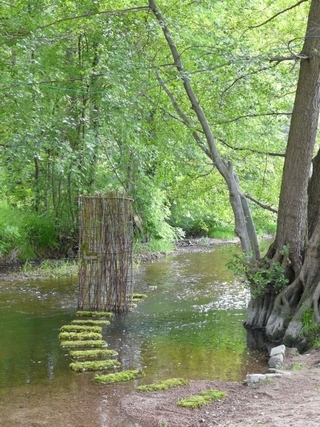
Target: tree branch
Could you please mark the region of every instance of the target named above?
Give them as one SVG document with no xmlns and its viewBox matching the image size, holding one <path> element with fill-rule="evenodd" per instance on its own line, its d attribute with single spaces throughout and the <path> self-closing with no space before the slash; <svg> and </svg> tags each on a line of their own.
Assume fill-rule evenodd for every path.
<svg viewBox="0 0 320 427">
<path fill-rule="evenodd" d="M 270 22 L 274 19 L 278 17 L 280 15 L 288 11 L 293 9 L 303 3 L 310 0 L 300 0 L 299 2 L 277 13 L 265 21 L 259 24 L 252 26 L 248 27 L 248 30 L 261 27 L 262 26 Z"/>
<path fill-rule="evenodd" d="M 106 14 L 108 15 L 112 15 L 128 13 L 132 12 L 147 11 L 149 10 L 149 8 L 145 6 L 140 6 L 142 7 L 134 7 L 126 9 L 111 10 L 107 10 L 95 12 L 87 13 L 86 14 L 69 17 L 59 19 L 48 24 L 39 27 L 36 29 L 44 29 L 57 24 L 68 21 L 73 20 L 84 18 L 89 18 L 93 16 Z"/>
<path fill-rule="evenodd" d="M 222 144 L 235 151 L 249 151 L 256 154 L 267 155 L 273 157 L 285 157 L 285 154 L 270 152 L 266 152 L 258 150 L 248 148 L 238 147 L 234 147 L 229 144 L 220 138 L 218 138 L 216 139 L 222 143 Z"/>
<path fill-rule="evenodd" d="M 309 56 L 302 54 L 295 54 L 288 57 L 273 57 L 269 59 L 269 62 L 275 62 L 278 64 L 283 61 L 293 61 L 309 59 Z"/>
<path fill-rule="evenodd" d="M 268 205 L 264 204 L 251 196 L 247 194 L 245 194 L 245 197 L 253 202 L 262 208 L 276 214 L 279 212 L 277 210 Z"/>
<path fill-rule="evenodd" d="M 257 117 L 274 116 L 282 116 L 282 115 L 286 116 L 291 117 L 291 113 L 279 112 L 269 112 L 271 113 L 255 114 L 249 114 L 236 117 L 232 119 L 223 121 L 218 121 L 214 123 L 219 124 L 226 124 L 238 121 L 244 119 Z"/>
<path fill-rule="evenodd" d="M 192 133 L 193 137 L 202 151 L 204 151 L 207 156 L 211 159 L 211 154 L 208 149 L 204 144 L 200 137 L 198 131 L 194 130 L 194 126 L 192 124 L 190 120 L 181 108 L 172 92 L 170 90 L 167 86 L 164 81 L 161 77 L 157 71 L 156 76 L 159 83 L 159 84 L 163 89 L 169 98 L 172 104 L 178 115 L 181 119 L 184 125 L 188 126 L 187 127 L 192 129 Z"/>
</svg>

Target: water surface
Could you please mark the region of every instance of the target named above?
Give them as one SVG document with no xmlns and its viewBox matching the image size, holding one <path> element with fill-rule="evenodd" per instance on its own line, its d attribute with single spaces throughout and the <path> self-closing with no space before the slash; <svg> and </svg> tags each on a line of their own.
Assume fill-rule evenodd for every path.
<svg viewBox="0 0 320 427">
<path fill-rule="evenodd" d="M 104 337 L 111 348 L 118 350 L 123 369 L 143 369 L 146 375 L 145 379 L 115 386 L 99 386 L 93 383 L 93 374 L 74 374 L 69 369 L 70 360 L 67 351 L 60 347 L 58 336 L 60 326 L 70 323 L 75 316 L 77 295 L 77 280 L 73 278 L 44 281 L 31 281 L 12 283 L 0 282 L 0 427 L 52 425 L 53 419 L 56 427 L 78 427 L 88 425 L 95 427 L 131 427 L 135 425 L 120 412 L 119 400 L 139 383 L 148 383 L 172 377 L 185 377 L 191 379 L 220 379 L 228 381 L 241 381 L 248 372 L 263 372 L 266 366 L 265 355 L 249 351 L 246 346 L 246 334 L 243 324 L 249 293 L 224 265 L 232 255 L 229 247 L 219 247 L 208 253 L 195 253 L 165 258 L 141 265 L 135 273 L 135 292 L 147 293 L 148 297 L 132 312 L 114 317 L 110 326 L 104 328 Z"/>
</svg>

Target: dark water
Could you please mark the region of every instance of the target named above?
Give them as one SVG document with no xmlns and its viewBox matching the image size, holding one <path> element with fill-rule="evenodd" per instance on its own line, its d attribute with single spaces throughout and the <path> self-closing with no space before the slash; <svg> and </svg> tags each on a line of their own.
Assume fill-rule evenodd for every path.
<svg viewBox="0 0 320 427">
<path fill-rule="evenodd" d="M 118 350 L 123 369 L 143 369 L 147 376 L 140 382 L 147 383 L 172 377 L 185 377 L 191 379 L 220 379 L 230 381 L 242 380 L 248 372 L 263 372 L 266 366 L 265 355 L 249 351 L 246 346 L 246 333 L 242 325 L 245 318 L 245 309 L 249 296 L 247 291 L 224 265 L 231 257 L 231 248 L 221 247 L 210 253 L 196 253 L 168 258 L 141 265 L 135 274 L 135 292 L 142 292 L 148 295 L 147 299 L 139 304 L 133 312 L 115 317 L 109 327 L 103 331 L 110 348 Z M 56 401 L 51 400 L 52 407 L 59 402 L 59 398 L 76 402 L 78 398 L 86 406 L 86 399 L 83 395 L 83 390 L 96 395 L 93 415 L 96 419 L 89 425 L 96 426 L 128 427 L 133 425 L 116 411 L 116 404 L 122 395 L 131 391 L 135 383 L 103 388 L 93 383 L 91 374 L 72 374 L 68 366 L 70 362 L 67 352 L 61 348 L 57 337 L 61 326 L 69 323 L 74 318 L 76 300 L 77 280 L 73 279 L 51 281 L 10 283 L 0 282 L 0 426 L 12 426 L 9 422 L 1 419 L 1 405 L 5 407 L 12 402 L 14 411 L 26 411 L 27 407 L 48 405 L 45 395 L 54 394 Z M 63 426 L 79 426 L 78 421 L 72 415 L 69 422 L 66 413 Z M 50 421 L 50 410 L 44 416 Z M 43 416 L 37 413 L 29 417 Z M 57 420 L 56 427 L 61 427 Z"/>
</svg>

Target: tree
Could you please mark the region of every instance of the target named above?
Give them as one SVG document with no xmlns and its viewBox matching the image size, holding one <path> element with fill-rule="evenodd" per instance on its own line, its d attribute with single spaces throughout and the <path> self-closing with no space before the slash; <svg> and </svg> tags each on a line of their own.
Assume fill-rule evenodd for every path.
<svg viewBox="0 0 320 427">
<path fill-rule="evenodd" d="M 278 223 L 276 237 L 265 258 L 259 263 L 270 271 L 276 266 L 281 265 L 286 283 L 282 281 L 283 289 L 277 289 L 275 280 L 265 284 L 263 295 L 252 299 L 249 305 L 246 326 L 251 329 L 264 328 L 267 338 L 272 341 L 282 340 L 286 345 L 297 345 L 302 349 L 309 344 L 303 329 L 305 320 L 308 315 L 316 325 L 320 323 L 320 255 L 319 251 L 320 237 L 319 194 L 319 177 L 320 157 L 319 153 L 311 163 L 316 141 L 320 108 L 320 3 L 316 0 L 312 0 L 310 8 L 306 33 L 303 48 L 300 55 L 300 69 L 285 158 L 279 205 Z M 281 271 L 277 279 L 282 280 Z M 250 278 L 253 283 L 254 274 Z"/>
</svg>

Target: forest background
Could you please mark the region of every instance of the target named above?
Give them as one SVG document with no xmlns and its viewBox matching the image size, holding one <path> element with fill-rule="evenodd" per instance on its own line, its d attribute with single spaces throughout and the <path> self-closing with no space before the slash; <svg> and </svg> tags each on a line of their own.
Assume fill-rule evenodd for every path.
<svg viewBox="0 0 320 427">
<path fill-rule="evenodd" d="M 106 194 L 112 190 L 132 197 L 137 242 L 146 241 L 158 247 L 186 236 L 228 237 L 234 234 L 234 218 L 226 185 L 210 157 L 203 133 L 183 86 L 184 76 L 188 77 L 209 125 L 221 157 L 235 170 L 249 206 L 258 234 L 274 232 L 284 158 L 299 69 L 299 53 L 303 45 L 309 5 L 306 0 L 295 3 L 289 0 L 273 1 L 159 1 L 158 5 L 165 17 L 184 67 L 182 71 L 177 69 L 160 26 L 146 2 L 138 1 L 9 1 L 0 1 L 0 59 L 2 99 L 0 132 L 0 255 L 9 259 L 28 259 L 47 256 L 65 256 L 76 247 L 78 236 L 78 194 Z"/>
</svg>

